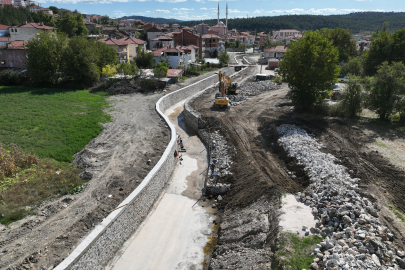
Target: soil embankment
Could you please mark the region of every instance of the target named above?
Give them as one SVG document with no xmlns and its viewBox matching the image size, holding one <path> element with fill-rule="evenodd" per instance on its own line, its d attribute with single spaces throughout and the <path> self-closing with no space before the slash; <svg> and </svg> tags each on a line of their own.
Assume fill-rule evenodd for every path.
<svg viewBox="0 0 405 270">
<path fill-rule="evenodd" d="M 309 183 L 308 178 L 300 165 L 283 150 L 277 143 L 278 135 L 275 131 L 275 127 L 286 123 L 298 125 L 314 135 L 325 147 L 322 151 L 336 156 L 344 166 L 353 171 L 353 177 L 360 178 L 359 184 L 361 195 L 381 205 L 380 222 L 395 234 L 394 242 L 402 250 L 404 245 L 404 226 L 389 208 L 388 203 L 392 203 L 404 213 L 404 202 L 403 195 L 405 187 L 404 172 L 390 164 L 375 151 L 366 146 L 371 140 L 360 130 L 349 125 L 342 120 L 296 114 L 287 95 L 288 87 L 284 84 L 281 89 L 262 93 L 249 99 L 236 107 L 231 107 L 229 111 L 220 111 L 212 109 L 212 98 L 213 92 L 204 94 L 194 101 L 192 105 L 209 125 L 210 130 L 219 130 L 220 134 L 225 137 L 233 152 L 232 157 L 231 175 L 223 179 L 224 183 L 232 184 L 231 189 L 223 198 L 219 205 L 220 212 L 223 212 L 218 241 L 210 266 L 212 269 L 227 268 L 249 269 L 254 267 L 271 265 L 273 259 L 271 257 L 277 246 L 279 200 L 282 193 L 296 193 L 304 190 Z M 252 221 L 262 225 L 254 229 L 246 229 Z M 257 256 L 252 256 L 251 249 L 257 250 Z M 262 217 L 266 217 L 270 222 L 265 222 Z M 249 211 L 253 211 L 257 214 L 253 215 Z"/>
</svg>

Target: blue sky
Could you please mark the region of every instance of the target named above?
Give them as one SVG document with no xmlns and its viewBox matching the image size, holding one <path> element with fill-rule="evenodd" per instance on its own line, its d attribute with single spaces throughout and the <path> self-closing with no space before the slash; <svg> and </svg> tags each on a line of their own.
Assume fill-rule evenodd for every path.
<svg viewBox="0 0 405 270">
<path fill-rule="evenodd" d="M 87 14 L 92 14 L 107 15 L 111 17 L 118 17 L 136 15 L 152 17 L 172 18 L 182 20 L 202 20 L 216 18 L 217 12 L 218 0 L 39 0 L 35 3 L 40 3 L 44 8 L 53 5 L 59 8 L 76 9 L 81 12 Z M 288 0 L 284 1 L 280 0 L 228 0 L 228 18 L 244 17 L 273 16 L 292 14 L 312 14 L 317 15 L 346 14 L 358 11 L 392 11 L 396 12 L 405 11 L 405 5 L 404 0 Z M 226 6 L 226 0 L 219 1 L 220 7 L 220 18 L 225 18 Z"/>
</svg>

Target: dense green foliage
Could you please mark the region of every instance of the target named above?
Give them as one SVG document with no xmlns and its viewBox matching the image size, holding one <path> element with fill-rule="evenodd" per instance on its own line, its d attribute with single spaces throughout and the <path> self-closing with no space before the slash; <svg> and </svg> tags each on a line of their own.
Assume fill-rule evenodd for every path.
<svg viewBox="0 0 405 270">
<path fill-rule="evenodd" d="M 388 61 L 389 63 L 396 62 L 400 61 L 405 64 L 405 28 L 394 32 L 395 33 L 390 34 L 386 31 L 381 31 L 377 34 L 373 40 L 369 51 L 365 52 L 363 57 L 365 73 L 370 76 L 375 74 L 378 68 L 383 62 Z"/>
<path fill-rule="evenodd" d="M 405 93 L 405 65 L 401 62 L 397 62 L 390 64 L 388 62 L 384 62 L 378 69 L 376 74 L 374 77 L 368 78 L 368 82 L 365 83 L 365 86 L 368 91 L 367 103 L 371 109 L 376 111 L 381 120 L 387 120 L 389 116 L 393 113 L 397 103 Z"/>
<path fill-rule="evenodd" d="M 224 66 L 228 65 L 229 61 L 230 63 L 230 58 L 229 54 L 225 51 L 225 52 L 220 53 L 219 58 L 220 65 Z"/>
<path fill-rule="evenodd" d="M 333 42 L 333 45 L 337 47 L 339 52 L 339 62 L 346 62 L 348 61 L 350 57 L 354 57 L 358 55 L 355 41 L 352 39 L 352 35 L 350 31 L 345 29 L 338 28 L 334 29 L 329 29 L 323 28 L 320 32 Z"/>
<path fill-rule="evenodd" d="M 346 113 L 348 116 L 352 117 L 356 116 L 357 113 L 361 112 L 362 108 L 363 97 L 362 94 L 363 88 L 362 86 L 358 84 L 356 79 L 351 77 L 348 82 L 347 81 L 346 87 L 343 93 L 343 97 L 341 103 L 343 109 Z"/>
<path fill-rule="evenodd" d="M 61 80 L 71 80 L 83 82 L 88 84 L 99 79 L 102 71 L 102 68 L 109 64 L 114 64 L 117 62 L 115 50 L 100 42 L 82 37 L 76 37 L 69 39 L 63 34 L 56 35 L 50 32 L 40 32 L 39 35 L 32 39 L 28 44 L 26 68 L 33 81 L 38 84 L 45 83 L 55 83 Z"/>
<path fill-rule="evenodd" d="M 27 150 L 31 150 L 40 157 L 46 157 L 55 159 L 61 161 L 71 162 L 73 155 L 81 150 L 92 139 L 96 137 L 102 129 L 99 123 L 103 123 L 109 121 L 109 117 L 103 111 L 107 104 L 104 96 L 91 93 L 88 91 L 71 91 L 66 90 L 17 87 L 0 87 L 0 127 L 0 141 L 7 145 L 14 143 Z"/>
<path fill-rule="evenodd" d="M 89 32 L 85 26 L 83 20 L 83 16 L 80 14 L 75 15 L 71 13 L 67 13 L 58 19 L 56 24 L 59 31 L 67 34 L 69 38 L 73 37 L 74 36 L 86 36 L 90 33 Z"/>
<path fill-rule="evenodd" d="M 20 85 L 22 78 L 22 77 L 18 72 L 14 71 L 11 69 L 5 69 L 1 71 L 0 72 L 0 85 L 7 86 Z"/>
<path fill-rule="evenodd" d="M 156 66 L 153 71 L 154 72 L 154 76 L 159 78 L 166 77 L 169 69 L 168 64 L 165 62 L 158 62 L 156 65 Z"/>
<path fill-rule="evenodd" d="M 339 69 L 337 65 L 338 59 L 338 51 L 331 41 L 318 31 L 315 32 L 307 31 L 302 39 L 291 43 L 288 50 L 280 64 L 280 74 L 287 83 L 291 89 L 291 99 L 296 109 L 306 111 L 310 110 L 315 103 L 322 102 L 326 97 L 330 96 L 332 87 L 339 73 Z"/>
<path fill-rule="evenodd" d="M 148 53 L 143 50 L 139 50 L 136 57 L 135 58 L 135 62 L 137 67 L 142 69 L 151 68 L 154 66 L 154 60 L 153 58 L 154 56 L 152 52 L 148 52 Z"/>
<path fill-rule="evenodd" d="M 384 22 L 388 22 L 392 31 L 400 29 L 405 27 L 405 12 L 357 12 L 345 15 L 331 15 L 327 16 L 321 15 L 291 15 L 244 18 L 240 18 L 228 19 L 228 28 L 231 29 L 254 31 L 258 32 L 285 29 L 294 29 L 302 31 L 307 30 L 319 30 L 323 28 L 338 28 L 349 29 L 353 33 L 358 33 L 364 31 L 374 31 L 382 26 Z M 200 23 L 203 21 L 186 21 L 178 24 L 192 26 Z M 218 22 L 215 18 L 211 20 L 204 20 L 204 22 L 212 26 Z"/>
<path fill-rule="evenodd" d="M 40 31 L 40 33 L 27 44 L 27 56 L 26 67 L 29 74 L 33 81 L 37 83 L 57 83 L 59 76 L 59 72 L 61 68 L 62 58 L 62 53 L 67 44 L 67 37 L 63 34 L 54 35 L 53 33 Z"/>
</svg>

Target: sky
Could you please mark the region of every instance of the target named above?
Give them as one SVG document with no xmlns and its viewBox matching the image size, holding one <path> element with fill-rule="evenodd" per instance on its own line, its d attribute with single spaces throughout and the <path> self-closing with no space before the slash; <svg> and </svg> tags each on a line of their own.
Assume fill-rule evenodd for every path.
<svg viewBox="0 0 405 270">
<path fill-rule="evenodd" d="M 204 20 L 217 18 L 218 2 L 220 6 L 220 19 L 225 18 L 226 10 L 226 3 L 228 3 L 228 18 L 232 18 L 268 16 L 275 16 L 291 14 L 305 14 L 322 15 L 345 14 L 362 11 L 382 11 L 386 12 L 390 11 L 399 12 L 405 11 L 405 0 L 284 0 L 227 0 L 188 0 L 38 0 L 34 1 L 44 7 L 53 6 L 74 10 L 76 9 L 83 14 L 92 14 L 107 15 L 112 18 L 126 16 L 137 15 L 150 17 L 171 18 L 181 20 Z"/>
</svg>

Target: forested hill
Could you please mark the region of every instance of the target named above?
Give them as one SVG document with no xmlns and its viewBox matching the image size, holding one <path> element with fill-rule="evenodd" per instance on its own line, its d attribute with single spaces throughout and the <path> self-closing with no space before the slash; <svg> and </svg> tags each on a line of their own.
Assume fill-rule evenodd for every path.
<svg viewBox="0 0 405 270">
<path fill-rule="evenodd" d="M 154 22 L 159 24 L 168 23 L 179 23 L 184 21 L 174 19 L 156 18 L 140 16 L 125 16 L 119 19 L 139 19 L 143 21 L 144 22 Z"/>
<path fill-rule="evenodd" d="M 375 31 L 382 26 L 385 21 L 389 23 L 388 31 L 391 32 L 405 27 L 405 12 L 358 12 L 345 15 L 331 15 L 327 16 L 321 15 L 288 15 L 269 17 L 240 18 L 234 19 L 228 19 L 228 29 L 232 29 L 254 31 L 260 32 L 265 31 L 285 29 L 308 30 L 317 30 L 323 28 L 338 28 L 350 29 L 354 33 L 358 33 L 362 31 Z M 188 21 L 179 24 L 184 25 L 193 26 L 202 22 L 200 21 Z M 211 26 L 217 24 L 217 19 L 203 21 Z M 225 19 L 220 19 L 224 22 L 225 22 Z"/>
</svg>

